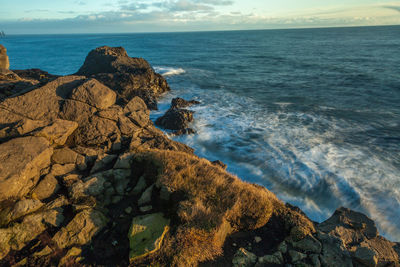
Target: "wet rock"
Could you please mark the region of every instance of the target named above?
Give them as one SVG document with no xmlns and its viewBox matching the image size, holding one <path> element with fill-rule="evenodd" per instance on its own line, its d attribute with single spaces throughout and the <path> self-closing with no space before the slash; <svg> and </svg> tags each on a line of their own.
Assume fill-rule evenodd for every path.
<svg viewBox="0 0 400 267">
<path fill-rule="evenodd" d="M 155 121 L 156 125 L 160 126 L 166 129 L 173 130 L 182 130 L 188 128 L 189 123 L 193 121 L 193 111 L 182 109 L 180 109 L 170 108 L 164 115 L 160 117 Z"/>
<path fill-rule="evenodd" d="M 183 108 L 188 107 L 192 105 L 200 104 L 200 102 L 195 100 L 192 100 L 188 101 L 182 98 L 178 97 L 173 99 L 172 98 L 171 104 L 171 108 Z"/>
<path fill-rule="evenodd" d="M 163 240 L 165 236 L 169 229 L 169 220 L 164 217 L 162 213 L 156 213 L 152 214 L 140 216 L 133 218 L 131 226 L 129 232 L 128 236 L 130 241 L 130 252 L 129 256 L 131 261 L 155 252 L 160 249 Z"/>
<path fill-rule="evenodd" d="M 93 106 L 99 109 L 105 109 L 111 106 L 115 103 L 116 99 L 116 93 L 109 88 L 99 82 L 95 79 L 89 79 L 79 86 L 74 89 L 71 94 L 70 99 L 78 101 L 83 102 L 91 106 Z"/>
<path fill-rule="evenodd" d="M 191 128 L 185 128 L 187 129 L 178 130 L 173 132 L 172 134 L 176 136 L 188 134 L 194 134 L 197 132 Z"/>
<path fill-rule="evenodd" d="M 239 267 L 249 267 L 254 266 L 258 259 L 256 255 L 250 252 L 243 248 L 239 248 L 235 254 L 233 259 L 232 262 L 232 266 Z"/>
<path fill-rule="evenodd" d="M 52 174 L 48 174 L 41 180 L 35 188 L 32 193 L 32 197 L 42 200 L 48 198 L 54 194 L 58 191 L 60 187 L 57 180 Z"/>
<path fill-rule="evenodd" d="M 14 139 L 0 145 L 0 162 L 2 163 L 0 166 L 0 200 L 1 200 L 13 197 L 21 197 L 26 194 L 35 186 L 39 179 L 40 171 L 50 165 L 50 158 L 54 150 L 49 146 L 49 142 L 45 138 L 39 137 L 23 137 Z"/>
<path fill-rule="evenodd" d="M 355 251 L 354 256 L 354 258 L 359 262 L 369 267 L 373 267 L 377 266 L 378 262 L 378 259 L 376 254 L 375 251 L 369 248 L 365 247 L 360 247 Z"/>
<path fill-rule="evenodd" d="M 64 227 L 54 235 L 53 240 L 60 248 L 64 248 L 72 246 L 89 244 L 93 237 L 106 226 L 107 222 L 106 218 L 100 211 L 94 210 L 84 210 L 79 212 L 66 227 Z"/>
<path fill-rule="evenodd" d="M 7 53 L 7 49 L 2 45 L 0 45 L 0 69 L 9 69 L 10 64 L 9 63 L 9 59 Z"/>
</svg>

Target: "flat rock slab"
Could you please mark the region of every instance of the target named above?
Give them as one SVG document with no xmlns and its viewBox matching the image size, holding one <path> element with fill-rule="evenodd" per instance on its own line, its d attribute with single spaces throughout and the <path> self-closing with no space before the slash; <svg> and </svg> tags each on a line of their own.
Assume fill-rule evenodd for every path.
<svg viewBox="0 0 400 267">
<path fill-rule="evenodd" d="M 30 191 L 30 189 L 35 186 L 39 178 L 40 171 L 50 165 L 50 160 L 53 150 L 50 146 L 49 142 L 43 137 L 24 137 L 22 138 L 17 138 L 2 144 L 0 144 L 0 201 L 8 198 L 17 197 L 21 197 Z"/>
<path fill-rule="evenodd" d="M 137 258 L 142 257 L 155 252 L 160 249 L 164 236 L 168 232 L 169 228 L 169 219 L 164 218 L 163 213 L 153 213 L 155 214 L 150 214 L 133 218 L 131 227 L 128 235 L 130 242 L 130 257 L 129 255 L 131 261 Z"/>
</svg>

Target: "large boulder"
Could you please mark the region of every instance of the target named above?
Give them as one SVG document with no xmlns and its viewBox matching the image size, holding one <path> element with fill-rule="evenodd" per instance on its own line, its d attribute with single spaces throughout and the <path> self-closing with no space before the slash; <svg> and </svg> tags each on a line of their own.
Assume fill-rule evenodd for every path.
<svg viewBox="0 0 400 267">
<path fill-rule="evenodd" d="M 195 112 L 188 110 L 184 109 L 170 108 L 164 115 L 160 117 L 155 121 L 156 125 L 160 126 L 166 129 L 173 130 L 182 130 L 188 128 L 189 124 L 189 123 L 193 121 L 193 113 Z"/>
<path fill-rule="evenodd" d="M 83 84 L 75 88 L 72 92 L 70 99 L 83 102 L 91 106 L 93 106 L 99 109 L 105 109 L 109 107 L 115 103 L 116 99 L 116 93 L 96 80 L 95 79 L 91 79 Z"/>
<path fill-rule="evenodd" d="M 154 213 L 156 214 L 151 214 L 140 216 L 133 218 L 130 230 L 128 235 L 130 242 L 130 247 L 131 251 L 129 256 L 131 260 L 135 260 L 136 258 L 145 256 L 151 253 L 153 253 L 160 249 L 163 239 L 169 228 L 169 219 L 164 218 L 163 213 Z"/>
<path fill-rule="evenodd" d="M 2 45 L 0 45 L 0 69 L 9 69 L 9 59 L 7 55 L 7 49 Z"/>
<path fill-rule="evenodd" d="M 77 74 L 81 75 L 94 77 L 98 80 L 112 89 L 117 91 L 119 102 L 126 103 L 130 101 L 133 97 L 138 96 L 144 100 L 149 108 L 157 109 L 156 97 L 170 89 L 165 79 L 160 75 L 155 72 L 147 61 L 141 58 L 133 58 L 129 57 L 125 49 L 121 47 L 113 47 L 103 46 L 93 50 L 88 54 L 82 67 L 78 70 Z"/>
<path fill-rule="evenodd" d="M 50 165 L 50 160 L 53 150 L 50 146 L 49 142 L 43 137 L 24 137 L 14 139 L 0 145 L 0 201 L 6 199 L 14 197 L 22 197 L 31 189 L 35 186 L 39 179 L 40 171 Z"/>
</svg>

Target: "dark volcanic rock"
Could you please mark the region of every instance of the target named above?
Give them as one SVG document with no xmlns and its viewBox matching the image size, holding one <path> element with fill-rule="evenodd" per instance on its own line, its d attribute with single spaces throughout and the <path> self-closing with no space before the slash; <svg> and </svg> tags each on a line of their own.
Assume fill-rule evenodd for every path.
<svg viewBox="0 0 400 267">
<path fill-rule="evenodd" d="M 155 123 L 160 126 L 166 129 L 175 130 L 182 130 L 188 128 L 189 123 L 193 121 L 193 114 L 194 112 L 189 110 L 183 109 L 170 108 L 163 116 L 158 118 Z"/>
<path fill-rule="evenodd" d="M 178 97 L 173 99 L 172 99 L 171 103 L 171 107 L 174 108 L 184 108 L 192 105 L 199 104 L 200 104 L 200 102 L 195 100 L 192 100 L 188 101 L 182 98 Z"/>
<path fill-rule="evenodd" d="M 2 45 L 0 45 L 0 69 L 9 69 L 9 59 L 7 55 L 7 49 Z"/>
<path fill-rule="evenodd" d="M 138 96 L 142 98 L 150 109 L 157 109 L 156 97 L 170 89 L 166 81 L 160 74 L 155 73 L 149 63 L 145 60 L 141 58 L 133 58 L 129 57 L 125 49 L 121 47 L 111 47 L 103 46 L 91 51 L 88 55 L 83 65 L 77 73 L 79 75 L 92 76 L 112 89 L 117 91 L 118 95 L 118 102 L 124 104 L 130 101 L 133 97 Z"/>
</svg>

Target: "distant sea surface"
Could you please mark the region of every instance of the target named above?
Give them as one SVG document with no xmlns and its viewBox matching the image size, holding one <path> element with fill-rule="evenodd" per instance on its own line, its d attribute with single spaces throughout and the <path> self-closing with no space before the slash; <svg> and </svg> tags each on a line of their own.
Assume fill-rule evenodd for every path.
<svg viewBox="0 0 400 267">
<path fill-rule="evenodd" d="M 198 134 L 173 138 L 195 148 L 198 155 L 213 160 L 219 159 L 228 164 L 228 170 L 245 180 L 263 185 L 275 193 L 282 199 L 300 207 L 315 221 L 322 221 L 328 218 L 336 208 L 343 206 L 366 213 L 375 220 L 381 233 L 391 239 L 400 241 L 400 26 L 383 27 L 209 32 L 142 34 L 66 35 L 10 35 L 0 41 L 7 47 L 12 69 L 40 68 L 54 74 L 70 74 L 76 72 L 91 49 L 104 45 L 125 47 L 130 56 L 146 58 L 157 71 L 164 74 L 173 89 L 160 100 L 159 111 L 152 112 L 151 118 L 155 119 L 168 109 L 171 98 L 178 96 L 199 100 L 202 104 L 191 108 L 196 111 L 193 127 Z"/>
</svg>

